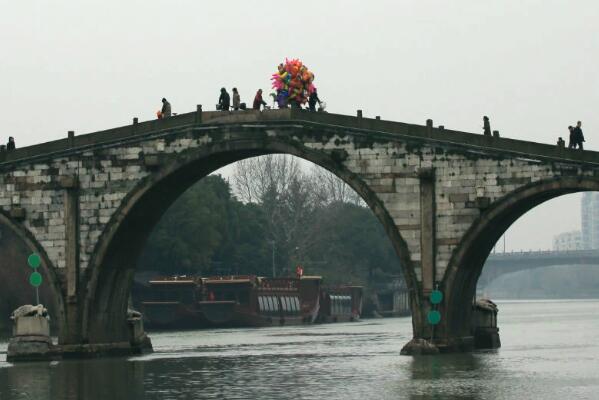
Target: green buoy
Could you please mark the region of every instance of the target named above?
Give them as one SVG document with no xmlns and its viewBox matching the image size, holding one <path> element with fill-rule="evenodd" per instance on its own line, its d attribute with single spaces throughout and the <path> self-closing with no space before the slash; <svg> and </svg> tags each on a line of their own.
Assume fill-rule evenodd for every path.
<svg viewBox="0 0 599 400">
<path fill-rule="evenodd" d="M 428 312 L 427 319 L 430 325 L 437 325 L 441 320 L 441 314 L 436 310 L 432 310 Z"/>
<path fill-rule="evenodd" d="M 437 290 L 433 290 L 430 295 L 430 302 L 435 305 L 441 303 L 443 299 L 443 294 L 441 291 Z"/>
</svg>

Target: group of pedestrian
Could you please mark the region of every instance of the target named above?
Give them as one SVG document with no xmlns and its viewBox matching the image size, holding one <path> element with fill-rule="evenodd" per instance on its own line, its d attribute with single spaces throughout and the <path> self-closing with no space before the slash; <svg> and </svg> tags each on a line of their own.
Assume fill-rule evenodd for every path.
<svg viewBox="0 0 599 400">
<path fill-rule="evenodd" d="M 571 126 L 568 126 L 569 136 L 568 149 L 576 149 L 577 147 L 581 150 L 583 150 L 583 144 L 585 140 L 582 129 L 582 122 L 578 121 L 575 127 Z M 557 146 L 561 148 L 565 148 L 565 142 L 562 137 L 558 137 Z"/>
<path fill-rule="evenodd" d="M 232 88 L 233 96 L 233 101 L 231 107 L 231 97 L 224 86 L 221 91 L 217 106 L 217 110 L 228 111 L 232 108 L 234 111 L 247 109 L 245 103 L 241 103 L 240 95 L 237 88 Z M 578 120 L 576 127 L 568 126 L 569 134 L 569 138 L 568 149 L 574 149 L 578 148 L 583 151 L 583 144 L 585 141 L 582 129 L 582 122 Z M 170 117 L 172 115 L 171 104 L 164 98 L 162 98 L 162 109 L 156 113 L 159 119 Z M 267 103 L 263 100 L 262 93 L 262 89 L 259 89 L 255 95 L 252 107 L 255 110 L 261 110 L 262 107 L 267 108 Z M 316 104 L 321 105 L 316 89 L 310 95 L 308 101 L 308 109 L 311 111 L 316 111 Z M 483 134 L 486 136 L 492 136 L 489 117 L 483 115 Z M 6 150 L 10 151 L 15 149 L 15 142 L 13 137 L 9 137 L 9 140 L 6 146 Z M 559 137 L 557 143 L 558 147 L 565 147 L 565 142 L 562 137 Z"/>
<path fill-rule="evenodd" d="M 583 150 L 583 142 L 585 142 L 583 132 L 581 128 L 582 124 L 581 121 L 577 121 L 576 127 L 568 126 L 569 134 L 569 140 L 568 149 L 574 149 L 578 147 L 581 150 Z"/>
<path fill-rule="evenodd" d="M 232 88 L 232 106 L 231 103 L 231 97 L 224 86 L 221 90 L 220 95 L 217 106 L 217 110 L 228 111 L 232 108 L 234 111 L 243 110 L 247 109 L 246 104 L 241 102 L 241 98 L 239 92 L 237 88 Z M 267 109 L 267 103 L 263 100 L 262 93 L 264 92 L 260 88 L 256 93 L 252 105 L 252 109 L 257 110 L 261 110 L 263 107 Z"/>
<path fill-rule="evenodd" d="M 236 87 L 232 89 L 233 96 L 232 99 L 232 107 L 230 104 L 230 96 L 226 89 L 222 87 L 216 110 L 227 111 L 231 108 L 235 111 L 240 110 L 246 110 L 245 103 L 241 103 L 240 96 Z M 267 109 L 269 108 L 264 100 L 262 96 L 263 92 L 260 88 L 256 93 L 252 105 L 252 109 L 256 110 Z M 308 101 L 308 109 L 311 111 L 316 111 L 316 103 L 322 108 L 322 103 L 318 96 L 316 89 L 310 95 Z M 298 103 L 297 108 L 301 108 Z"/>
<path fill-rule="evenodd" d="M 220 95 L 216 107 L 217 110 L 228 111 L 232 109 L 235 111 L 246 109 L 246 104 L 241 102 L 241 98 L 238 90 L 236 87 L 232 88 L 232 99 L 224 86 L 220 91 Z M 270 108 L 264 100 L 262 89 L 258 89 L 253 100 L 252 109 L 257 110 L 266 109 Z M 162 98 L 162 108 L 157 113 L 158 120 L 172 116 L 171 105 L 165 98 Z M 320 108 L 323 108 L 323 104 L 319 98 L 316 89 L 310 95 L 308 101 L 308 109 L 311 111 L 316 111 L 316 104 L 318 104 Z"/>
<path fill-rule="evenodd" d="M 583 150 L 583 144 L 585 140 L 582 129 L 582 122 L 578 121 L 575 127 L 568 125 L 569 135 L 568 149 L 577 149 Z M 489 118 L 488 116 L 483 116 L 483 132 L 485 136 L 492 136 Z M 557 146 L 561 148 L 565 148 L 565 142 L 562 137 L 558 137 Z"/>
</svg>

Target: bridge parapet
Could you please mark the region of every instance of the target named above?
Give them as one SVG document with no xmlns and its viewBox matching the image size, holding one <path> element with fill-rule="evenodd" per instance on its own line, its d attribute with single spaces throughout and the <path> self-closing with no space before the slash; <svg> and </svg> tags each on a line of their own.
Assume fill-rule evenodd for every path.
<svg viewBox="0 0 599 400">
<path fill-rule="evenodd" d="M 412 139 L 466 147 L 474 151 L 506 152 L 513 156 L 517 156 L 560 160 L 565 162 L 573 161 L 577 164 L 599 164 L 599 152 L 564 149 L 551 145 L 500 137 L 493 137 L 465 132 L 385 120 L 291 109 L 282 110 L 225 112 L 218 111 L 186 113 L 163 119 L 150 120 L 92 133 L 84 134 L 25 147 L 4 154 L 0 160 L 0 168 L 5 164 L 60 152 L 72 150 L 79 151 L 83 148 L 96 146 L 143 137 L 149 134 L 175 130 L 200 124 L 205 125 L 268 122 L 288 122 L 292 121 L 319 124 L 323 124 L 330 128 L 335 127 L 347 130 L 352 129 L 364 131 L 373 138 L 388 139 Z"/>
</svg>

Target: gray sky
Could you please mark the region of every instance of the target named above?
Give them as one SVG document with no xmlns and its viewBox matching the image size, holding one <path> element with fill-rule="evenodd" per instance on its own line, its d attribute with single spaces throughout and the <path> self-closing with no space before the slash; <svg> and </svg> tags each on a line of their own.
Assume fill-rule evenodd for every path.
<svg viewBox="0 0 599 400">
<path fill-rule="evenodd" d="M 595 0 L 519 0 L 485 1 L 477 0 L 303 1 L 298 3 L 243 1 L 125 1 L 0 0 L 0 42 L 3 56 L 0 64 L 2 136 L 15 135 L 19 147 L 64 137 L 69 129 L 82 133 L 128 124 L 132 118 L 153 119 L 163 96 L 171 101 L 174 112 L 190 112 L 199 104 L 213 110 L 220 86 L 238 87 L 243 101 L 250 102 L 257 88 L 270 89 L 270 76 L 285 57 L 299 57 L 316 73 L 315 83 L 330 112 L 353 114 L 359 107 L 368 116 L 380 115 L 386 119 L 422 124 L 428 117 L 450 129 L 481 132 L 481 115 L 490 115 L 493 129 L 499 129 L 502 136 L 555 144 L 557 136 L 567 136 L 567 126 L 581 119 L 589 149 L 599 149 L 593 133 L 599 130 L 599 80 L 594 76 L 599 69 L 599 3 Z M 508 233 L 508 248 L 549 248 L 553 234 L 579 228 L 579 195 L 568 195 L 548 203 L 523 217 Z"/>
</svg>

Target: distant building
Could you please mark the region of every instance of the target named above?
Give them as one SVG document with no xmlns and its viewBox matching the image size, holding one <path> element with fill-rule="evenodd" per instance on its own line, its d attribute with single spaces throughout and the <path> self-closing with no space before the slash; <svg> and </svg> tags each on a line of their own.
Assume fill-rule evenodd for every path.
<svg viewBox="0 0 599 400">
<path fill-rule="evenodd" d="M 556 235 L 553 240 L 553 251 L 558 251 L 583 250 L 583 244 L 582 235 L 581 231 L 570 231 L 572 232 L 567 232 Z"/>
<path fill-rule="evenodd" d="M 584 192 L 582 197 L 581 206 L 582 243 L 583 249 L 589 250 L 592 249 L 599 249 L 599 193 L 595 192 Z"/>
</svg>

